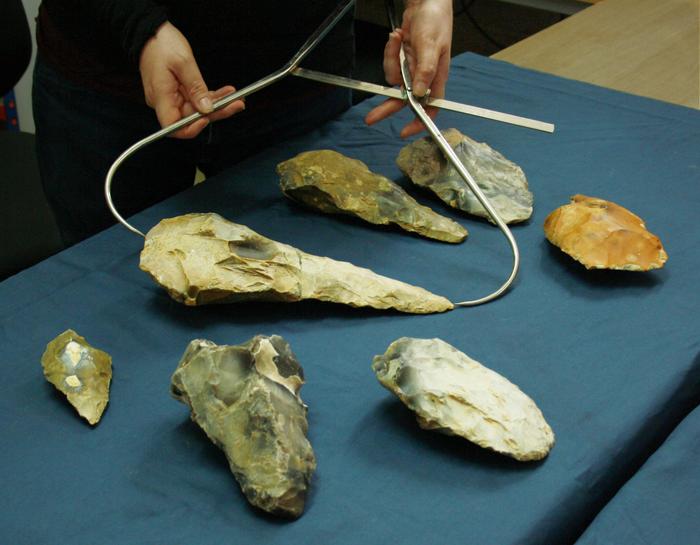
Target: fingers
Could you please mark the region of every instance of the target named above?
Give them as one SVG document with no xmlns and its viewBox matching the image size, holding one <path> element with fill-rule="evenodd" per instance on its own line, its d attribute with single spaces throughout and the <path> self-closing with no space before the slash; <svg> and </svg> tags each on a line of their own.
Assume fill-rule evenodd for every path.
<svg viewBox="0 0 700 545">
<path fill-rule="evenodd" d="M 399 54 L 401 46 L 402 39 L 400 31 L 394 31 L 389 34 L 389 38 L 385 47 L 384 54 L 383 65 L 386 81 L 391 85 L 397 85 L 401 84 L 402 80 L 399 58 Z"/>
<path fill-rule="evenodd" d="M 227 118 L 245 109 L 245 103 L 241 100 L 237 100 L 228 105 L 223 108 L 204 117 L 179 130 L 171 135 L 176 138 L 188 139 L 196 137 L 211 121 L 215 121 Z M 162 126 L 166 126 L 192 114 L 197 111 L 192 103 L 184 98 L 184 89 L 181 89 L 177 97 L 169 107 L 163 108 L 163 114 L 159 113 L 159 108 L 156 106 L 156 113 Z M 235 88 L 231 86 L 226 86 L 209 93 L 208 97 L 213 104 L 220 99 L 234 92 Z M 175 103 L 179 103 L 179 107 L 175 113 L 172 107 Z M 164 125 L 163 120 L 170 121 Z"/>
<path fill-rule="evenodd" d="M 166 92 L 156 92 L 151 97 L 152 106 L 155 110 L 158 121 L 161 127 L 166 127 L 180 120 L 183 116 L 183 111 L 187 103 L 178 91 L 168 91 Z M 192 138 L 201 132 L 208 123 L 208 119 L 204 118 L 196 121 L 171 135 L 177 138 Z"/>
<path fill-rule="evenodd" d="M 237 100 L 209 115 L 208 118 L 212 121 L 222 120 L 242 111 L 245 109 L 245 102 L 242 100 Z M 230 86 L 225 86 L 211 93 L 211 99 L 213 103 L 236 91 L 235 87 L 228 85 Z"/>
<path fill-rule="evenodd" d="M 210 113 L 213 108 L 212 100 L 209 91 L 196 62 L 193 56 L 189 55 L 185 55 L 173 63 L 172 69 L 176 78 L 184 88 L 187 96 L 199 112 L 204 113 Z"/>
<path fill-rule="evenodd" d="M 207 115 L 207 118 L 211 121 L 215 121 L 227 118 L 245 109 L 245 104 L 243 100 L 237 100 L 220 109 Z M 209 91 L 209 97 L 213 105 L 219 100 L 237 91 L 233 86 L 228 85 L 214 91 Z M 197 111 L 192 103 L 183 98 L 183 103 L 181 109 L 182 117 L 188 116 Z M 181 87 L 180 92 L 182 96 L 186 96 L 186 90 Z"/>
<path fill-rule="evenodd" d="M 398 99 L 390 98 L 370 111 L 366 116 L 364 121 L 368 125 L 372 125 L 392 115 L 397 112 L 405 106 L 404 102 Z M 405 125 L 400 134 L 400 138 L 406 138 L 422 132 L 425 128 L 422 122 L 417 118 Z M 433 120 L 437 114 L 437 109 L 433 107 L 425 107 L 426 112 Z"/>
<path fill-rule="evenodd" d="M 404 36 L 402 29 L 397 28 L 389 34 L 389 38 L 385 47 L 383 64 L 386 81 L 391 85 L 400 85 L 403 81 L 399 59 L 400 50 Z M 392 115 L 402 109 L 405 105 L 403 101 L 396 99 L 389 99 L 371 110 L 365 117 L 365 124 L 372 125 Z"/>
<path fill-rule="evenodd" d="M 434 98 L 443 98 L 445 95 L 445 90 L 449 72 L 450 58 L 449 53 L 441 55 L 438 61 L 434 77 L 429 87 L 431 94 L 430 96 Z M 426 128 L 419 119 L 415 119 L 405 126 L 400 133 L 401 138 L 406 138 L 422 132 Z M 425 111 L 431 119 L 435 119 L 439 110 L 434 107 L 425 107 Z M 414 94 L 417 94 L 416 91 L 414 84 Z"/>
<path fill-rule="evenodd" d="M 423 97 L 431 86 L 436 76 L 440 53 L 434 43 L 428 42 L 419 42 L 415 47 L 417 54 L 416 64 L 413 79 L 413 94 L 418 97 Z"/>
<path fill-rule="evenodd" d="M 390 98 L 370 111 L 365 118 L 365 123 L 368 125 L 372 125 L 392 115 L 402 109 L 405 105 L 403 101 L 398 99 Z"/>
<path fill-rule="evenodd" d="M 412 78 L 412 93 L 418 97 L 424 97 L 429 89 L 431 96 L 438 98 L 444 97 L 450 61 L 451 21 L 451 11 L 445 8 L 437 12 L 421 14 L 412 22 L 412 10 L 404 13 L 404 28 L 392 31 L 385 47 L 383 65 L 387 82 L 396 86 L 403 82 L 399 58 L 402 42 Z M 370 126 L 394 114 L 403 108 L 404 102 L 394 99 L 390 99 L 371 110 L 365 117 L 365 122 Z M 426 130 L 420 119 L 414 119 L 401 130 L 400 137 L 405 138 Z M 435 118 L 438 109 L 427 107 L 426 112 L 431 118 Z"/>
<path fill-rule="evenodd" d="M 166 127 L 195 112 L 195 110 L 189 101 L 183 95 L 179 90 L 175 92 L 157 94 L 153 105 L 159 122 L 162 127 Z M 175 138 L 188 139 L 196 137 L 209 123 L 209 119 L 205 117 L 197 120 L 170 135 Z"/>
<path fill-rule="evenodd" d="M 410 122 L 401 130 L 400 137 L 403 138 L 407 138 L 426 130 L 425 125 L 417 118 L 416 118 Z M 435 118 L 437 114 L 437 109 L 433 107 L 425 107 L 425 111 L 431 119 Z"/>
<path fill-rule="evenodd" d="M 205 117 L 198 120 L 177 131 L 170 136 L 181 139 L 190 139 L 194 138 L 200 134 L 209 123 L 209 119 Z"/>
<path fill-rule="evenodd" d="M 440 55 L 434 77 L 430 86 L 431 96 L 435 98 L 444 98 L 446 86 L 449 74 L 450 62 L 451 60 L 449 50 Z"/>
<path fill-rule="evenodd" d="M 160 126 L 166 127 L 196 112 L 209 115 L 192 123 L 172 135 L 179 138 L 192 138 L 198 135 L 210 121 L 226 118 L 244 109 L 244 103 L 238 100 L 213 113 L 213 103 L 236 90 L 231 86 L 225 86 L 213 92 L 209 91 L 196 62 L 189 44 L 184 35 L 170 23 L 166 22 L 158 28 L 157 33 L 143 46 L 139 64 L 146 103 L 155 109 Z"/>
</svg>

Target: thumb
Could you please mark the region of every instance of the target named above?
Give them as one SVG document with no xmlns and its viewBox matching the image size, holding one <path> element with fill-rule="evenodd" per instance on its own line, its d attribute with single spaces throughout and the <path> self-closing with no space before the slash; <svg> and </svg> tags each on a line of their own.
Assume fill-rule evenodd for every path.
<svg viewBox="0 0 700 545">
<path fill-rule="evenodd" d="M 415 73 L 413 77 L 413 94 L 418 97 L 424 97 L 435 77 L 437 69 L 439 57 L 439 50 L 433 45 L 421 48 L 416 50 L 417 56 L 417 60 Z"/>
<path fill-rule="evenodd" d="M 192 105 L 201 113 L 210 113 L 213 109 L 213 105 L 208 88 L 193 56 L 189 56 L 175 67 L 175 75 L 186 92 Z"/>
</svg>

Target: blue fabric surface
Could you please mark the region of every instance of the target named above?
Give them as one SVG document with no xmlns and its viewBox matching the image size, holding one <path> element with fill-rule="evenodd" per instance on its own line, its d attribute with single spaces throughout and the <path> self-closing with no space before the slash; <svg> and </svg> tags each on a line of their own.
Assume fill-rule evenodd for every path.
<svg viewBox="0 0 700 545">
<path fill-rule="evenodd" d="M 576 545 L 611 545 L 615 544 L 636 545 L 660 544 L 669 545 L 685 545 L 697 543 L 700 532 L 700 522 L 698 510 L 700 503 L 700 468 L 697 463 L 697 454 L 700 450 L 700 407 L 682 421 L 671 435 L 634 476 L 615 496 L 597 517 L 578 541 Z"/>
<path fill-rule="evenodd" d="M 456 127 L 480 141 L 485 141 L 523 167 L 536 199 L 532 220 L 513 229 L 522 251 L 522 270 L 514 289 L 492 304 L 429 316 L 412 316 L 318 303 L 237 305 L 189 308 L 174 302 L 137 267 L 142 240 L 117 226 L 0 284 L 0 337 L 3 349 L 0 377 L 2 496 L 0 542 L 18 544 L 255 543 L 572 544 L 598 512 L 700 399 L 700 351 L 697 278 L 700 232 L 694 226 L 700 199 L 700 112 L 535 73 L 473 55 L 455 58 L 447 94 L 450 99 L 555 122 L 558 131 L 551 135 L 442 111 L 437 121 L 442 128 Z M 425 193 L 410 189 L 421 201 L 467 225 L 471 237 L 457 247 L 342 218 L 318 215 L 294 205 L 279 193 L 275 164 L 305 149 L 331 148 L 366 162 L 372 170 L 402 179 L 394 161 L 403 143 L 396 137 L 409 112 L 369 129 L 360 120 L 379 99 L 371 99 L 306 137 L 278 144 L 241 165 L 137 216 L 133 223 L 146 230 L 164 217 L 209 210 L 308 252 L 346 260 L 458 300 L 484 295 L 499 286 L 510 269 L 510 250 L 496 227 L 451 211 Z M 235 345 L 257 334 L 274 334 L 287 338 L 305 370 L 307 382 L 301 393 L 310 408 L 309 436 L 319 462 L 304 516 L 296 522 L 279 522 L 251 508 L 241 494 L 224 457 L 189 419 L 189 409 L 168 397 L 168 380 L 188 342 L 197 337 Z M 446 436 L 419 430 L 411 413 L 377 383 L 370 368 L 372 358 L 400 336 L 440 337 L 510 379 L 535 400 L 557 435 L 557 444 L 544 462 L 522 464 Z M 671 258 L 664 269 L 649 273 L 589 272 L 547 243 L 541 230 L 545 216 L 577 192 L 609 199 L 640 215 L 663 242 Z M 112 355 L 115 368 L 110 403 L 99 425 L 91 430 L 43 378 L 39 361 L 47 342 L 69 326 Z"/>
</svg>

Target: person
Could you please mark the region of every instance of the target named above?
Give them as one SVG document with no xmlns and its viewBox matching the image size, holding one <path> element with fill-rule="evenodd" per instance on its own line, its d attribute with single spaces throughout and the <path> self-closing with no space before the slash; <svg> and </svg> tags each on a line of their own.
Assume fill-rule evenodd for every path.
<svg viewBox="0 0 700 545">
<path fill-rule="evenodd" d="M 235 90 L 233 79 L 240 88 L 280 68 L 335 7 L 337 0 L 294 3 L 265 0 L 42 0 L 37 20 L 38 55 L 35 67 L 33 93 L 38 159 L 43 186 L 67 247 L 115 223 L 101 192 L 109 165 L 131 144 L 197 110 L 209 115 L 139 151 L 122 165 L 114 180 L 112 198 L 125 218 L 192 185 L 196 167 L 209 177 L 255 153 L 273 141 L 281 141 L 313 129 L 351 106 L 349 90 L 290 77 L 213 113 L 212 103 Z M 400 29 L 392 30 L 384 50 L 384 67 L 388 83 L 400 84 L 398 49 L 403 40 L 414 77 L 414 92 L 419 96 L 430 88 L 432 96 L 443 96 L 449 68 L 452 19 L 452 0 L 408 0 Z M 354 37 L 351 13 L 345 16 L 302 64 L 309 68 L 349 77 L 353 68 Z M 365 122 L 374 124 L 401 109 L 403 102 L 391 99 L 369 112 Z M 400 134 L 405 137 L 421 130 L 419 121 L 410 122 Z M 235 115 L 235 119 L 212 124 Z"/>
<path fill-rule="evenodd" d="M 0 19 L 3 23 L 3 30 L 0 34 L 0 99 L 16 85 L 29 65 L 32 51 L 30 31 L 23 5 L 21 0 L 9 0 L 0 4 Z"/>
</svg>

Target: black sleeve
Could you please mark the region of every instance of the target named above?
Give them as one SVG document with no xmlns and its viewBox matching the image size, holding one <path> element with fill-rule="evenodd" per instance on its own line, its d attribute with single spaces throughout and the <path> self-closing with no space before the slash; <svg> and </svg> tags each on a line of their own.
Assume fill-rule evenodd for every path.
<svg viewBox="0 0 700 545">
<path fill-rule="evenodd" d="M 100 41 L 109 41 L 121 49 L 130 63 L 137 64 L 139 60 L 141 50 L 149 38 L 153 36 L 158 27 L 167 20 L 167 9 L 163 5 L 151 0 L 44 0 L 44 4 L 49 8 L 53 18 L 57 16 L 62 19 L 68 24 L 76 25 L 88 25 L 92 27 L 96 39 Z"/>
<path fill-rule="evenodd" d="M 0 35 L 0 97 L 17 84 L 29 64 L 32 49 L 30 33 L 28 23 L 21 0 L 11 0 L 0 3 L 0 21 L 3 21 L 3 31 Z"/>
</svg>

